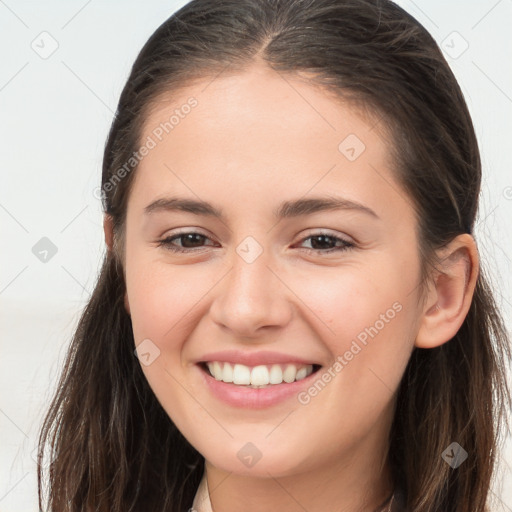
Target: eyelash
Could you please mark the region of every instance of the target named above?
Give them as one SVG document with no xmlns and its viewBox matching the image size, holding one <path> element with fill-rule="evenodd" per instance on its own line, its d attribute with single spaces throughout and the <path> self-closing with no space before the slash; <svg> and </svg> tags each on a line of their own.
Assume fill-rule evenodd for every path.
<svg viewBox="0 0 512 512">
<path fill-rule="evenodd" d="M 330 248 L 325 250 L 319 249 L 305 249 L 307 253 L 321 254 L 345 251 L 355 247 L 355 244 L 344 239 L 327 233 L 320 232 L 308 236 L 300 240 L 301 243 L 311 238 L 326 237 L 332 240 L 336 243 L 340 241 L 343 245 L 339 247 Z M 198 248 L 180 248 L 172 244 L 173 241 L 187 235 L 198 235 L 204 238 L 208 238 L 207 236 L 197 232 L 191 231 L 177 234 L 158 241 L 158 247 L 163 247 L 167 250 L 177 253 L 189 253 L 198 252 Z"/>
</svg>

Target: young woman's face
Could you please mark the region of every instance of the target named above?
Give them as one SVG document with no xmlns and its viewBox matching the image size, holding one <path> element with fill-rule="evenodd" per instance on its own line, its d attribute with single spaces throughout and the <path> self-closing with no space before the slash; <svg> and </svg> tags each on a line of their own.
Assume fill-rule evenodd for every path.
<svg viewBox="0 0 512 512">
<path fill-rule="evenodd" d="M 139 164 L 127 208 L 125 259 L 127 299 L 142 368 L 159 402 L 186 438 L 211 464 L 226 471 L 259 476 L 282 476 L 383 456 L 394 407 L 394 395 L 413 348 L 419 318 L 418 289 L 420 265 L 413 209 L 409 200 L 395 179 L 387 145 L 378 130 L 353 109 L 314 87 L 257 65 L 242 74 L 205 79 L 160 102 L 145 123 Z M 217 378 L 211 376 L 205 363 L 209 363 Z"/>
</svg>

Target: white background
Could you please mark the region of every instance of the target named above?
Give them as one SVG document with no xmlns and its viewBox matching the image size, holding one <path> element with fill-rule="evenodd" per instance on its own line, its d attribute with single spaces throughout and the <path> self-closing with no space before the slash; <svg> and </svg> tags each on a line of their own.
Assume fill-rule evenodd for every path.
<svg viewBox="0 0 512 512">
<path fill-rule="evenodd" d="M 1 237 L 0 266 L 0 317 L 1 339 L 0 380 L 0 512 L 37 510 L 35 464 L 32 457 L 43 412 L 48 403 L 73 329 L 94 285 L 104 251 L 101 205 L 92 192 L 100 183 L 102 151 L 120 93 L 136 55 L 151 33 L 186 1 L 136 1 L 65 0 L 28 1 L 0 0 L 0 131 L 0 215 Z M 467 99 L 480 143 L 484 169 L 480 217 L 476 232 L 482 259 L 491 272 L 498 299 L 509 327 L 511 323 L 511 278 L 512 160 L 510 150 L 512 139 L 512 0 L 445 1 L 403 0 L 398 3 L 418 19 L 443 48 Z M 512 510 L 512 444 L 509 440 L 503 453 L 502 480 L 494 486 L 499 510 Z M 42 237 L 50 238 L 58 252 L 44 264 L 32 253 L 32 248 Z M 59 47 L 45 60 L 30 46 L 42 45 L 41 37 L 47 52 L 54 39 Z M 467 41 L 469 47 L 457 57 Z M 52 36 L 39 36 L 44 30 Z"/>
</svg>

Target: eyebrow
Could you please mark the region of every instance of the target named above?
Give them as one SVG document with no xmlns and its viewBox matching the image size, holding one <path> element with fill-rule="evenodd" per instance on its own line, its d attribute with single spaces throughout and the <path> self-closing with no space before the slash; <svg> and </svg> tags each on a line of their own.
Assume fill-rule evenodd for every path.
<svg viewBox="0 0 512 512">
<path fill-rule="evenodd" d="M 283 202 L 277 209 L 273 210 L 273 214 L 277 219 L 291 218 L 303 215 L 307 215 L 323 211 L 350 210 L 360 211 L 378 219 L 380 218 L 372 209 L 360 203 L 340 197 L 330 196 L 314 197 L 306 199 L 300 199 Z M 214 217 L 226 222 L 226 218 L 222 211 L 206 201 L 177 197 L 168 197 L 155 200 L 144 208 L 144 213 L 147 215 L 157 212 L 164 211 L 182 211 L 198 215 Z"/>
</svg>

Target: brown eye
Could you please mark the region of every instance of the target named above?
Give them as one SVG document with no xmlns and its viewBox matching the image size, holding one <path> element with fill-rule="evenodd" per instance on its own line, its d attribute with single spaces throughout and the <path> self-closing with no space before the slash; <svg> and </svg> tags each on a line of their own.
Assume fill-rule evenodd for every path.
<svg viewBox="0 0 512 512">
<path fill-rule="evenodd" d="M 332 235 L 323 233 L 318 233 L 305 238 L 300 242 L 304 242 L 307 240 L 311 240 L 311 248 L 306 248 L 307 252 L 322 253 L 327 253 L 335 251 L 344 251 L 356 246 L 353 243 Z"/>
<path fill-rule="evenodd" d="M 176 252 L 192 252 L 204 245 L 204 241 L 208 239 L 208 236 L 195 232 L 186 232 L 168 237 L 159 241 L 158 246 L 162 246 L 169 250 Z M 181 245 L 175 243 L 176 239 L 180 241 Z"/>
</svg>

